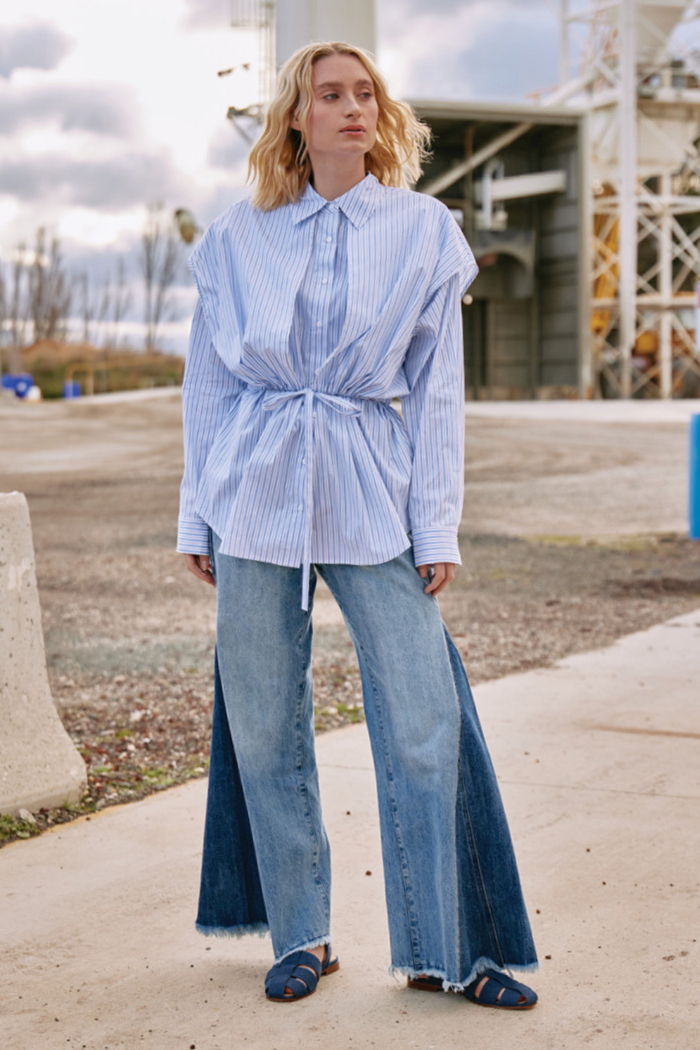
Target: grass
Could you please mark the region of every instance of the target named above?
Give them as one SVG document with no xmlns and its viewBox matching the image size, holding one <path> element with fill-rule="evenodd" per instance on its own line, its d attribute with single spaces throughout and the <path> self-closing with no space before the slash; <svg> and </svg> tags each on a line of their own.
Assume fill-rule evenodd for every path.
<svg viewBox="0 0 700 1050">
<path fill-rule="evenodd" d="M 32 822 L 17 818 L 4 814 L 0 814 L 0 844 L 18 839 L 28 839 L 41 833 L 41 829 L 37 825 Z"/>
<path fill-rule="evenodd" d="M 164 766 L 147 767 L 132 771 L 121 779 L 112 768 L 103 766 L 90 769 L 88 773 L 88 788 L 80 801 L 73 803 L 65 801 L 63 805 L 49 809 L 43 808 L 34 813 L 35 823 L 0 813 L 0 847 L 18 839 L 26 839 L 37 836 L 49 828 L 66 823 L 78 817 L 92 815 L 111 805 L 134 801 L 161 790 L 207 774 L 209 763 L 208 757 L 175 770 Z"/>
<path fill-rule="evenodd" d="M 346 718 L 352 723 L 359 723 L 364 721 L 364 713 L 362 707 L 357 707 L 351 706 L 342 702 L 337 702 L 335 705 L 338 712 Z"/>
</svg>

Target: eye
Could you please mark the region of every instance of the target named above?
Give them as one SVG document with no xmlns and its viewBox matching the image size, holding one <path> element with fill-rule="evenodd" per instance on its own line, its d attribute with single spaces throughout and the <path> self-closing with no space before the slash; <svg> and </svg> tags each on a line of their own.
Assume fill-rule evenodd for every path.
<svg viewBox="0 0 700 1050">
<path fill-rule="evenodd" d="M 323 96 L 324 99 L 331 98 L 335 98 L 338 96 L 334 93 L 329 93 Z"/>
</svg>

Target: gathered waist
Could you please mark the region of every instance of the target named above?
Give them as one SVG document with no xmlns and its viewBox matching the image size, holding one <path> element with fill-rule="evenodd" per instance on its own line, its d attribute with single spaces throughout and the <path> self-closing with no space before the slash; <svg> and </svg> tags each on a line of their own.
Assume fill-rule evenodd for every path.
<svg viewBox="0 0 700 1050">
<path fill-rule="evenodd" d="M 359 415 L 366 404 L 390 405 L 390 399 L 363 397 L 317 390 L 310 387 L 291 389 L 248 385 L 247 390 L 252 394 L 262 394 L 262 406 L 265 410 L 269 410 L 302 397 L 305 401 L 307 408 L 311 407 L 314 400 L 320 401 L 341 414 L 346 415 Z"/>
<path fill-rule="evenodd" d="M 313 491 L 314 433 L 313 420 L 316 416 L 313 401 L 317 400 L 342 415 L 355 417 L 360 415 L 366 403 L 389 405 L 390 401 L 330 393 L 311 388 L 289 389 L 269 388 L 257 386 L 253 387 L 249 386 L 247 390 L 263 394 L 261 402 L 263 410 L 269 411 L 300 398 L 304 400 L 302 415 L 304 430 L 305 453 L 303 462 L 305 467 L 303 564 L 301 606 L 304 611 L 308 610 L 311 551 L 311 535 L 313 515 Z"/>
</svg>

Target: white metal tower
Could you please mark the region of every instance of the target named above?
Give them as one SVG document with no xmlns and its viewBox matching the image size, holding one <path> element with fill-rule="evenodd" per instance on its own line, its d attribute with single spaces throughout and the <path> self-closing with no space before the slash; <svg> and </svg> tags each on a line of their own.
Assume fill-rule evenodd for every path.
<svg viewBox="0 0 700 1050">
<path fill-rule="evenodd" d="M 250 141 L 253 137 L 243 124 L 251 119 L 258 125 L 263 122 L 265 109 L 273 94 L 277 69 L 299 48 L 310 42 L 330 40 L 343 40 L 364 48 L 374 54 L 376 50 L 376 21 L 374 0 L 355 0 L 350 6 L 340 0 L 230 0 L 231 27 L 254 31 L 257 38 L 258 100 L 253 104 L 242 108 L 229 107 L 228 116 Z"/>
<path fill-rule="evenodd" d="M 248 126 L 251 120 L 258 128 L 264 119 L 265 107 L 273 95 L 276 71 L 275 40 L 275 0 L 230 0 L 231 18 L 231 26 L 235 29 L 242 29 L 255 32 L 257 47 L 256 63 L 258 75 L 258 84 L 257 99 L 253 104 L 243 107 L 230 106 L 227 112 L 227 116 L 251 144 L 257 133 L 257 127 L 252 134 Z M 232 72 L 227 70 L 222 73 Z"/>
<path fill-rule="evenodd" d="M 571 33 L 582 26 L 588 29 L 581 65 L 586 87 L 572 102 L 584 105 L 590 114 L 590 184 L 592 188 L 592 228 L 591 352 L 587 386 L 592 395 L 673 397 L 700 389 L 700 357 L 696 348 L 695 285 L 700 278 L 700 156 L 695 143 L 700 133 L 700 69 L 696 54 L 683 44 L 683 24 L 700 19 L 700 2 L 677 0 L 561 0 L 561 74 L 564 81 L 569 79 Z"/>
</svg>

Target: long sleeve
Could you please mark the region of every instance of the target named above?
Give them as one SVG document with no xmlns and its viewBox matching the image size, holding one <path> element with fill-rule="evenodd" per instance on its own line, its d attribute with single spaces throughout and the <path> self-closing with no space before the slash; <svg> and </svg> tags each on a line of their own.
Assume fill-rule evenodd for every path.
<svg viewBox="0 0 700 1050">
<path fill-rule="evenodd" d="M 456 272 L 438 287 L 422 312 L 420 322 L 411 340 L 404 366 L 410 392 L 402 401 L 403 415 L 413 447 L 413 459 L 408 510 L 416 566 L 438 562 L 461 563 L 457 537 L 463 503 L 464 475 L 464 371 L 461 306 L 462 278 Z"/>
<path fill-rule="evenodd" d="M 244 387 L 243 383 L 230 372 L 214 349 L 200 299 L 198 300 L 192 322 L 183 385 L 183 413 L 184 471 L 180 492 L 177 549 L 181 553 L 209 554 L 209 525 L 194 511 L 201 474 L 214 438 L 234 401 Z"/>
</svg>

